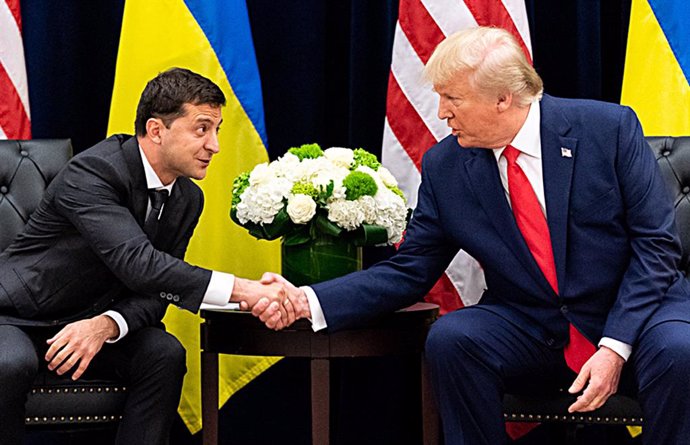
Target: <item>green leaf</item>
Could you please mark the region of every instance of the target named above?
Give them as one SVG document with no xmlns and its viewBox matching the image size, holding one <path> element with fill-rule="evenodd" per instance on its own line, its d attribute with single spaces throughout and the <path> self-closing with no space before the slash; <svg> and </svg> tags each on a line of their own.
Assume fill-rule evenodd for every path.
<svg viewBox="0 0 690 445">
<path fill-rule="evenodd" d="M 293 246 L 303 244 L 309 242 L 311 239 L 307 225 L 297 230 L 296 230 L 283 236 L 282 244 L 286 246 Z"/>
<path fill-rule="evenodd" d="M 371 246 L 387 244 L 388 242 L 388 235 L 385 227 L 378 225 L 364 224 L 347 235 L 352 237 L 352 242 L 357 246 Z"/>
<path fill-rule="evenodd" d="M 328 219 L 325 213 L 318 213 L 315 218 L 314 225 L 316 229 L 323 233 L 336 237 L 340 236 L 345 230 L 334 223 L 329 220 Z"/>
</svg>

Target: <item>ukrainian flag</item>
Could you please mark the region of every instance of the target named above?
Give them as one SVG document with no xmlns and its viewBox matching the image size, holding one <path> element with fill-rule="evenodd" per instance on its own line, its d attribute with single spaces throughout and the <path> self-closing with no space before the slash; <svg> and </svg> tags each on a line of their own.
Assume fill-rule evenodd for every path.
<svg viewBox="0 0 690 445">
<path fill-rule="evenodd" d="M 631 106 L 638 115 L 646 136 L 690 136 L 690 33 L 687 27 L 690 22 L 690 0 L 633 0 L 632 5 L 621 100 L 622 104 Z"/>
<path fill-rule="evenodd" d="M 108 129 L 108 133 L 133 133 L 136 107 L 141 93 L 147 81 L 170 67 L 187 68 L 210 79 L 220 86 L 227 98 L 227 105 L 223 110 L 224 121 L 219 136 L 221 151 L 213 159 L 206 178 L 199 183 L 205 194 L 205 208 L 187 252 L 186 261 L 203 267 L 233 273 L 242 277 L 259 278 L 265 270 L 279 270 L 279 244 L 255 240 L 229 219 L 232 182 L 235 176 L 268 159 L 261 89 L 245 0 L 128 0 L 125 5 Z M 201 429 L 199 329 L 200 317 L 171 307 L 164 320 L 169 331 L 178 337 L 187 349 L 187 373 L 184 384 L 179 413 L 193 434 Z M 220 359 L 220 405 L 224 404 L 230 396 L 275 362 L 275 358 L 232 358 L 225 356 Z"/>
</svg>

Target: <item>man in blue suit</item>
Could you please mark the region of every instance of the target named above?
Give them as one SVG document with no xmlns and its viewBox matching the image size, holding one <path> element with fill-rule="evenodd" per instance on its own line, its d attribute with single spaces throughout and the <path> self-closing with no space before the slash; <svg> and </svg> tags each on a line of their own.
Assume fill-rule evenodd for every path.
<svg viewBox="0 0 690 445">
<path fill-rule="evenodd" d="M 366 270 L 302 289 L 292 288 L 291 303 L 299 315 L 311 317 L 315 329 L 337 330 L 415 302 L 431 288 L 459 249 L 464 249 L 482 264 L 488 288 L 477 305 L 445 315 L 433 325 L 425 347 L 440 408 L 446 444 L 499 444 L 507 441 L 502 418 L 502 395 L 508 389 L 549 382 L 571 384 L 570 391 L 581 394 L 569 411 L 588 412 L 601 406 L 617 389 L 622 374 L 637 388 L 645 415 L 644 436 L 648 444 L 686 444 L 690 433 L 690 285 L 678 268 L 681 254 L 672 205 L 637 118 L 629 108 L 592 101 L 559 99 L 542 94 L 542 82 L 510 34 L 500 29 L 478 28 L 457 33 L 440 44 L 424 70 L 440 97 L 439 118 L 446 120 L 453 133 L 425 153 L 418 205 L 397 255 Z M 269 326 L 280 327 L 279 315 L 260 304 L 253 309 Z"/>
</svg>

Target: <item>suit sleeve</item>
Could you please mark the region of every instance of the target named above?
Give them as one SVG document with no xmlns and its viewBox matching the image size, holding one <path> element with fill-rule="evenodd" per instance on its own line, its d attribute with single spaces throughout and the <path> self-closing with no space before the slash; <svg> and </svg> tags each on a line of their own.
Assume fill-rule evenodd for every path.
<svg viewBox="0 0 690 445">
<path fill-rule="evenodd" d="M 419 301 L 439 278 L 459 249 L 446 239 L 445 233 L 439 222 L 439 217 L 432 184 L 428 158 L 424 157 L 422 179 L 418 196 L 418 204 L 399 250 L 391 259 L 379 263 L 366 270 L 312 286 L 320 302 L 330 331 L 341 329 L 385 313 L 391 312 Z"/>
<path fill-rule="evenodd" d="M 55 190 L 54 204 L 57 211 L 70 221 L 96 254 L 120 281 L 129 289 L 143 297 L 162 301 L 161 295 L 171 293 L 178 296 L 173 303 L 193 312 L 198 310 L 211 275 L 211 271 L 190 265 L 170 254 L 155 249 L 127 206 L 129 190 L 127 173 L 113 165 L 105 158 L 94 156 L 80 156 L 69 164 L 59 185 Z"/>
<path fill-rule="evenodd" d="M 139 294 L 131 295 L 117 302 L 111 309 L 120 313 L 127 323 L 129 331 L 132 332 L 147 326 L 154 326 L 160 322 L 165 314 L 168 306 L 168 301 L 161 298 L 149 298 Z M 171 255 L 181 260 L 183 259 L 190 240 L 202 211 L 203 205 L 203 196 L 200 192 L 198 200 L 200 204 L 195 218 L 192 223 L 187 229 L 180 241 L 170 252 Z"/>
<path fill-rule="evenodd" d="M 618 155 L 616 161 L 616 171 L 626 213 L 626 226 L 630 238 L 631 258 L 620 285 L 615 302 L 608 315 L 603 335 L 631 345 L 635 344 L 645 324 L 659 306 L 670 285 L 678 276 L 678 267 L 681 251 L 675 224 L 675 213 L 664 182 L 652 153 L 644 139 L 639 121 L 631 110 L 626 108 L 621 116 L 618 141 Z"/>
</svg>

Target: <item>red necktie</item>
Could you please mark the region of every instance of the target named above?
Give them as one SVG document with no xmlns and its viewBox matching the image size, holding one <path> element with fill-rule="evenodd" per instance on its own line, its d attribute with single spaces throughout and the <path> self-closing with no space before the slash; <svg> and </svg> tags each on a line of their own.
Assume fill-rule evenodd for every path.
<svg viewBox="0 0 690 445">
<path fill-rule="evenodd" d="M 529 249 L 547 280 L 555 292 L 558 293 L 558 285 L 554 259 L 548 226 L 536 195 L 523 171 L 515 161 L 521 152 L 508 144 L 503 153 L 508 163 L 507 174 L 511 206 L 518 226 L 527 244 Z M 570 323 L 569 328 L 570 339 L 564 350 L 565 361 L 571 369 L 578 373 L 584 364 L 597 349 Z"/>
</svg>

